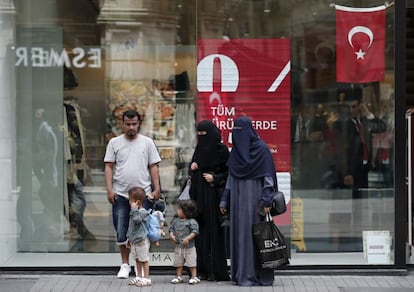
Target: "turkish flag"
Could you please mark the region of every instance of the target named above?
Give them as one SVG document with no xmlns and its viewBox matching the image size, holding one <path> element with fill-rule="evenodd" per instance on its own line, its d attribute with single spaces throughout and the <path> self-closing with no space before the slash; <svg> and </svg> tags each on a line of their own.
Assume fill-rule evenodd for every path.
<svg viewBox="0 0 414 292">
<path fill-rule="evenodd" d="M 366 83 L 384 80 L 385 62 L 385 12 L 386 6 L 381 6 L 370 8 L 353 8 L 336 5 L 336 68 L 337 82 L 350 83 Z"/>
</svg>

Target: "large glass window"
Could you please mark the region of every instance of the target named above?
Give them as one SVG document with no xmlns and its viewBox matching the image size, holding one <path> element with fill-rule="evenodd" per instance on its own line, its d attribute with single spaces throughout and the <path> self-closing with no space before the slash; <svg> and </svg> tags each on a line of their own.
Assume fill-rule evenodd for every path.
<svg viewBox="0 0 414 292">
<path fill-rule="evenodd" d="M 71 1 L 19 0 L 3 1 L 6 8 L 0 11 L 3 35 L 8 39 L 7 48 L 0 56 L 2 76 L 11 71 L 13 77 L 0 79 L 5 84 L 15 116 L 11 125 L 14 130 L 11 173 L 13 189 L 10 218 L 16 243 L 14 256 L 5 256 L 0 265 L 66 265 L 53 254 L 68 253 L 76 265 L 91 265 L 80 254 L 97 254 L 102 265 L 116 265 L 119 257 L 112 224 L 111 205 L 107 202 L 103 171 L 105 147 L 110 138 L 121 133 L 120 124 L 123 111 L 130 108 L 138 110 L 144 117 L 140 132 L 154 139 L 162 159 L 160 166 L 162 192 L 166 202 L 166 221 L 168 225 L 175 213 L 176 200 L 188 176 L 188 168 L 195 146 L 195 123 L 206 117 L 220 125 L 225 143 L 231 146 L 231 120 L 241 112 L 254 117 L 256 127 L 273 152 L 277 164 L 279 184 L 287 196 L 288 213 L 275 219 L 289 240 L 292 265 L 372 264 L 366 253 L 371 239 L 381 240 L 391 248 L 394 235 L 394 148 L 392 143 L 394 130 L 394 8 L 386 7 L 384 80 L 361 83 L 338 83 L 336 77 L 338 62 L 335 7 L 323 1 L 243 0 L 239 1 L 175 0 L 148 1 L 107 0 Z M 365 181 L 354 171 L 352 179 L 348 176 L 355 153 L 351 150 L 358 139 L 367 146 Z M 152 265 L 171 265 L 172 245 L 167 237 L 153 251 Z M 372 7 L 383 4 L 375 0 L 337 2 L 344 6 Z M 29 256 L 38 253 L 49 255 L 52 261 L 36 262 Z M 357 116 L 364 117 L 364 130 L 357 130 Z M 391 250 L 381 264 L 393 264 Z M 349 134 L 364 132 L 365 137 Z M 211 69 L 211 75 L 200 75 Z"/>
<path fill-rule="evenodd" d="M 167 225 L 175 214 L 175 202 L 188 175 L 188 163 L 191 158 L 195 142 L 194 128 L 195 122 L 195 70 L 196 66 L 195 47 L 195 1 L 186 4 L 174 1 L 79 1 L 70 5 L 63 1 L 57 1 L 52 8 L 48 1 L 39 1 L 38 6 L 30 8 L 28 1 L 21 1 L 16 8 L 16 17 L 19 21 L 16 27 L 16 45 L 10 49 L 15 58 L 17 87 L 17 132 L 22 133 L 17 139 L 17 184 L 21 186 L 21 191 L 17 204 L 18 221 L 17 252 L 104 253 L 117 253 L 111 214 L 111 207 L 106 198 L 103 157 L 108 139 L 120 134 L 122 113 L 127 109 L 136 109 L 142 116 L 141 133 L 154 139 L 162 159 L 160 170 L 162 191 L 167 207 L 165 212 Z M 168 238 L 164 238 L 155 253 L 171 252 L 173 247 Z M 154 258 L 155 264 L 166 264 L 157 254 Z M 172 263 L 170 258 L 166 257 L 168 266 Z"/>
<path fill-rule="evenodd" d="M 284 141 L 280 141 L 276 162 L 279 173 L 288 170 L 291 178 L 289 219 L 287 227 L 285 218 L 276 219 L 290 239 L 292 255 L 291 263 L 303 265 L 314 264 L 315 260 L 309 261 L 308 255 L 318 253 L 317 264 L 365 264 L 378 263 L 371 256 L 372 240 L 378 242 L 386 255 L 379 261 L 383 264 L 392 264 L 392 241 L 394 229 L 393 149 L 394 93 L 393 24 L 394 16 L 393 7 L 385 8 L 386 23 L 381 26 L 385 31 L 385 72 L 383 80 L 375 82 L 351 83 L 337 82 L 336 73 L 338 64 L 341 60 L 336 48 L 337 43 L 335 7 L 326 3 L 306 1 L 230 1 L 209 6 L 198 12 L 199 33 L 197 38 L 203 40 L 203 45 L 214 39 L 222 39 L 239 44 L 228 55 L 237 62 L 238 54 L 247 59 L 251 56 L 240 48 L 248 40 L 262 44 L 264 39 L 281 40 L 288 39 L 290 43 L 290 131 L 288 143 L 291 155 L 290 164 L 286 167 L 288 160 L 282 156 Z M 280 103 L 281 97 L 281 88 L 273 94 L 275 109 L 274 116 L 278 121 L 278 126 L 283 126 L 281 112 L 285 111 Z M 257 48 L 254 52 L 256 64 L 249 71 L 264 69 L 260 62 L 262 55 L 272 56 Z M 371 1 L 361 1 L 357 4 L 350 1 L 341 1 L 340 5 L 371 7 L 382 4 Z M 242 109 L 254 118 L 260 117 L 252 103 L 250 109 Z M 262 135 L 270 148 L 272 137 L 266 137 L 263 130 Z M 277 63 L 269 60 L 274 66 L 275 76 L 280 72 Z M 365 146 L 367 155 L 363 157 L 361 145 Z M 258 90 L 250 87 L 248 92 L 252 95 Z M 215 53 L 220 54 L 225 50 L 218 47 Z M 245 73 L 240 69 L 240 84 Z M 282 128 L 274 135 L 284 135 Z M 237 90 L 237 98 L 241 98 L 241 90 Z M 198 115 L 202 114 L 203 109 L 198 107 Z M 353 42 L 353 35 L 348 34 L 348 38 Z M 215 18 L 211 18 L 211 11 L 215 12 Z M 357 128 L 360 121 L 364 129 Z M 255 101 L 266 95 L 262 93 Z M 223 89 L 219 94 L 227 95 Z M 281 174 L 280 181 L 286 181 Z M 221 74 L 225 74 L 222 66 Z M 260 77 L 265 78 L 262 71 Z"/>
<path fill-rule="evenodd" d="M 394 229 L 394 181 L 393 177 L 394 87 L 393 31 L 392 26 L 394 15 L 392 8 L 386 8 L 385 41 L 385 70 L 384 79 L 378 82 L 356 83 L 339 83 L 336 79 L 341 60 L 337 47 L 337 40 L 341 37 L 337 36 L 335 8 L 325 5 L 316 7 L 312 5 L 308 7 L 311 12 L 301 24 L 294 20 L 293 24 L 292 73 L 294 83 L 292 89 L 291 123 L 293 194 L 293 204 L 299 206 L 298 226 L 297 233 L 293 227 L 296 222 L 295 213 L 292 214 L 292 239 L 297 236 L 301 240 L 294 240 L 292 249 L 299 253 L 331 252 L 345 254 L 341 262 L 346 263 L 370 264 L 375 262 L 370 256 L 371 241 L 376 235 L 380 246 L 386 246 L 386 254 L 380 263 L 393 264 L 391 247 Z M 371 7 L 376 5 L 371 1 L 362 1 L 357 7 Z M 356 4 L 344 2 L 340 4 L 352 6 Z"/>
</svg>

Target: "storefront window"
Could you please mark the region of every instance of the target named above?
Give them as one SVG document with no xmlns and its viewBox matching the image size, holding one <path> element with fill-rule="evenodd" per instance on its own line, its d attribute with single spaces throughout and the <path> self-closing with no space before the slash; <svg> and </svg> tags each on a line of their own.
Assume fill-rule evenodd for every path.
<svg viewBox="0 0 414 292">
<path fill-rule="evenodd" d="M 384 45 L 385 63 L 381 80 L 372 82 L 363 81 L 338 82 L 337 73 L 338 60 L 335 6 L 324 3 L 307 2 L 297 6 L 295 2 L 271 1 L 239 1 L 211 7 L 215 11 L 223 12 L 222 29 L 215 31 L 215 23 L 208 13 L 198 12 L 200 27 L 198 51 L 203 57 L 210 54 L 223 54 L 230 57 L 240 71 L 232 75 L 238 78 L 227 78 L 243 87 L 233 90 L 222 90 L 231 65 L 223 65 L 227 60 L 221 59 L 221 90 L 217 86 L 207 94 L 199 93 L 197 115 L 216 119 L 225 133 L 227 124 L 222 121 L 223 115 L 214 115 L 216 107 L 211 101 L 207 111 L 201 106 L 212 91 L 222 99 L 228 99 L 222 103 L 227 112 L 245 114 L 260 120 L 266 110 L 273 110 L 273 117 L 279 129 L 268 136 L 267 131 L 260 124 L 255 127 L 274 152 L 280 182 L 289 181 L 288 197 L 290 206 L 288 219 L 281 217 L 276 220 L 291 240 L 292 263 L 309 264 L 307 254 L 318 253 L 318 263 L 332 263 L 330 253 L 336 253 L 335 263 L 354 264 L 379 263 L 369 257 L 369 248 L 372 237 L 379 241 L 387 254 L 381 263 L 392 264 L 391 251 L 393 232 L 393 138 L 394 103 L 393 30 L 393 8 L 385 8 L 385 23 L 381 24 L 385 34 Z M 267 87 L 258 95 L 261 85 L 258 81 L 253 85 L 245 85 L 257 76 L 266 81 L 266 66 L 260 62 L 266 57 L 273 68 L 277 80 L 282 80 L 276 91 L 271 93 L 273 109 L 268 105 L 258 110 L 260 103 L 265 104 L 266 99 L 262 100 L 271 90 L 272 78 Z M 283 45 L 275 46 L 273 51 L 265 51 L 269 40 L 282 42 L 288 39 L 290 43 L 290 76 L 283 76 Z M 283 96 L 289 81 L 290 132 L 285 139 L 284 109 Z M 362 119 L 364 136 L 357 135 L 357 121 Z M 376 5 L 368 1 L 361 1 L 357 7 L 370 7 Z M 366 157 L 362 158 L 362 148 L 355 148 L 362 141 L 366 147 Z M 254 95 L 256 103 L 244 104 L 240 100 L 244 98 L 248 101 Z M 290 160 L 283 156 L 286 144 L 290 150 Z M 355 33 L 347 35 L 352 47 Z M 254 65 L 243 66 L 249 62 L 249 58 L 254 59 Z M 203 77 L 198 69 L 198 83 Z M 369 46 L 369 32 L 365 40 Z M 233 114 L 228 114 L 224 119 L 232 118 Z M 344 257 L 338 257 L 338 253 L 344 253 Z M 232 91 L 237 100 L 232 100 Z M 340 3 L 349 6 L 353 3 Z"/>
<path fill-rule="evenodd" d="M 195 144 L 194 128 L 195 124 L 195 35 L 193 31 L 195 4 L 184 5 L 170 1 L 153 2 L 99 1 L 67 5 L 61 0 L 49 12 L 27 11 L 32 17 L 31 26 L 40 22 L 45 29 L 17 27 L 16 47 L 12 48 L 11 54 L 15 53 L 18 89 L 17 94 L 17 115 L 24 117 L 17 120 L 20 132 L 26 134 L 18 137 L 17 179 L 23 190 L 17 203 L 19 231 L 17 241 L 18 252 L 117 253 L 111 214 L 111 205 L 107 202 L 104 178 L 104 155 L 107 142 L 113 137 L 121 134 L 122 113 L 127 109 L 136 109 L 142 116 L 141 133 L 154 139 L 162 159 L 160 166 L 162 192 L 167 204 L 166 221 L 170 222 L 175 213 L 175 203 L 181 188 L 188 176 L 188 166 Z M 164 238 L 160 246 L 155 252 L 171 252 L 173 247 L 168 238 Z M 24 18 L 21 11 L 17 10 L 17 18 Z M 57 179 L 56 185 L 50 186 L 52 179 Z M 132 10 L 125 15 L 123 9 Z M 25 115 L 28 110 L 32 115 Z"/>
<path fill-rule="evenodd" d="M 354 257 L 349 254 L 343 261 L 361 264 L 374 263 L 370 256 L 370 241 L 373 236 L 380 236 L 379 246 L 388 246 L 382 264 L 392 264 L 391 252 L 392 240 L 394 230 L 393 177 L 394 86 L 393 31 L 393 8 L 385 8 L 386 24 L 381 24 L 385 34 L 385 67 L 381 81 L 369 82 L 338 82 L 338 67 L 343 66 L 337 47 L 337 42 L 340 37 L 336 35 L 336 22 L 339 16 L 335 14 L 334 7 L 326 6 L 318 8 L 310 6 L 312 14 L 304 24 L 293 26 L 293 34 L 299 36 L 292 44 L 292 74 L 293 78 L 291 120 L 293 209 L 298 206 L 298 219 L 292 213 L 292 249 L 298 253 L 329 252 L 356 252 Z M 370 7 L 375 5 L 371 3 L 362 2 L 357 7 Z M 341 3 L 350 7 L 352 3 Z M 348 35 L 352 44 L 352 35 Z"/>
<path fill-rule="evenodd" d="M 166 202 L 166 227 L 175 214 L 176 201 L 188 176 L 188 167 L 196 144 L 195 123 L 203 119 L 210 119 L 222 129 L 223 141 L 231 148 L 231 123 L 238 115 L 246 114 L 254 120 L 256 128 L 271 150 L 277 167 L 279 184 L 289 204 L 287 213 L 275 219 L 288 239 L 292 265 L 333 265 L 345 265 L 378 264 L 369 259 L 367 249 L 373 237 L 391 249 L 394 237 L 394 56 L 394 6 L 385 7 L 383 78 L 372 81 L 337 82 L 337 69 L 340 59 L 337 48 L 336 8 L 325 1 L 244 0 L 240 1 L 165 0 L 155 1 L 100 0 L 72 1 L 6 1 L 0 12 L 8 46 L 0 57 L 2 74 L 12 72 L 14 76 L 6 80 L 10 102 L 9 108 L 15 108 L 13 124 L 15 151 L 10 154 L 13 161 L 10 172 L 15 201 L 8 212 L 16 239 L 11 248 L 16 256 L 0 258 L 0 264 L 14 266 L 21 261 L 20 254 L 51 254 L 67 253 L 79 266 L 88 266 L 91 262 L 83 260 L 80 254 L 106 254 L 102 265 L 117 265 L 119 258 L 112 224 L 111 207 L 106 196 L 103 159 L 108 139 L 120 134 L 122 113 L 127 109 L 136 109 L 142 116 L 141 133 L 154 139 L 162 160 L 160 167 L 162 193 Z M 153 252 L 152 266 L 171 265 L 172 245 L 167 236 Z M 356 154 L 353 147 L 358 140 L 367 146 L 363 164 L 366 177 L 351 170 Z M 357 42 L 371 42 L 370 33 L 360 29 L 348 38 L 351 47 Z M 374 7 L 384 3 L 369 1 L 340 1 L 343 6 Z M 32 262 L 28 256 L 23 266 L 66 265 L 52 261 L 42 263 Z M 394 264 L 389 250 L 379 264 Z M 356 119 L 359 114 L 366 128 L 359 131 Z"/>
</svg>

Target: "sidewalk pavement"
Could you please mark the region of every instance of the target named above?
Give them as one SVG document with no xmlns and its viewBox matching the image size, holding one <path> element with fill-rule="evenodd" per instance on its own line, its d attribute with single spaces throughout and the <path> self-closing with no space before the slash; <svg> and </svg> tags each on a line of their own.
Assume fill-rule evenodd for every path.
<svg viewBox="0 0 414 292">
<path fill-rule="evenodd" d="M 164 275 L 156 274 L 151 276 L 153 285 L 149 287 L 128 286 L 128 279 L 119 279 L 114 275 L 103 274 L 85 275 L 69 275 L 64 272 L 48 273 L 17 273 L 0 271 L 0 292 L 69 292 L 73 291 L 80 292 L 99 292 L 112 291 L 116 292 L 139 291 L 157 292 L 170 291 L 177 291 L 206 292 L 210 291 L 219 292 L 253 291 L 262 292 L 270 291 L 291 292 L 386 292 L 403 292 L 414 291 L 414 271 L 409 271 L 404 275 L 399 275 L 386 273 L 382 275 L 376 274 L 353 273 L 349 275 L 339 274 L 332 275 L 322 272 L 318 274 L 294 274 L 284 273 L 280 275 L 276 272 L 274 286 L 238 287 L 229 282 L 214 282 L 202 281 L 196 285 L 188 285 L 188 278 L 184 277 L 184 284 L 170 284 L 173 274 Z"/>
</svg>

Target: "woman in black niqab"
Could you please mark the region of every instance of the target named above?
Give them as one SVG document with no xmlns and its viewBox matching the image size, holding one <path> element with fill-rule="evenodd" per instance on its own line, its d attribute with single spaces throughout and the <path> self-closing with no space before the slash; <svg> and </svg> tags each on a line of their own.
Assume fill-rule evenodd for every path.
<svg viewBox="0 0 414 292">
<path fill-rule="evenodd" d="M 229 280 L 227 264 L 227 257 L 225 253 L 225 231 L 222 226 L 221 215 L 219 211 L 219 204 L 227 177 L 228 170 L 226 165 L 229 155 L 228 149 L 221 141 L 221 135 L 220 131 L 215 124 L 207 120 L 198 123 L 197 128 L 197 134 L 198 140 L 196 148 L 192 158 L 190 170 L 191 174 L 191 181 L 190 196 L 197 204 L 198 213 L 195 219 L 198 221 L 200 232 L 196 238 L 197 260 L 197 268 L 199 276 L 203 279 L 214 281 L 225 281 Z"/>
</svg>

